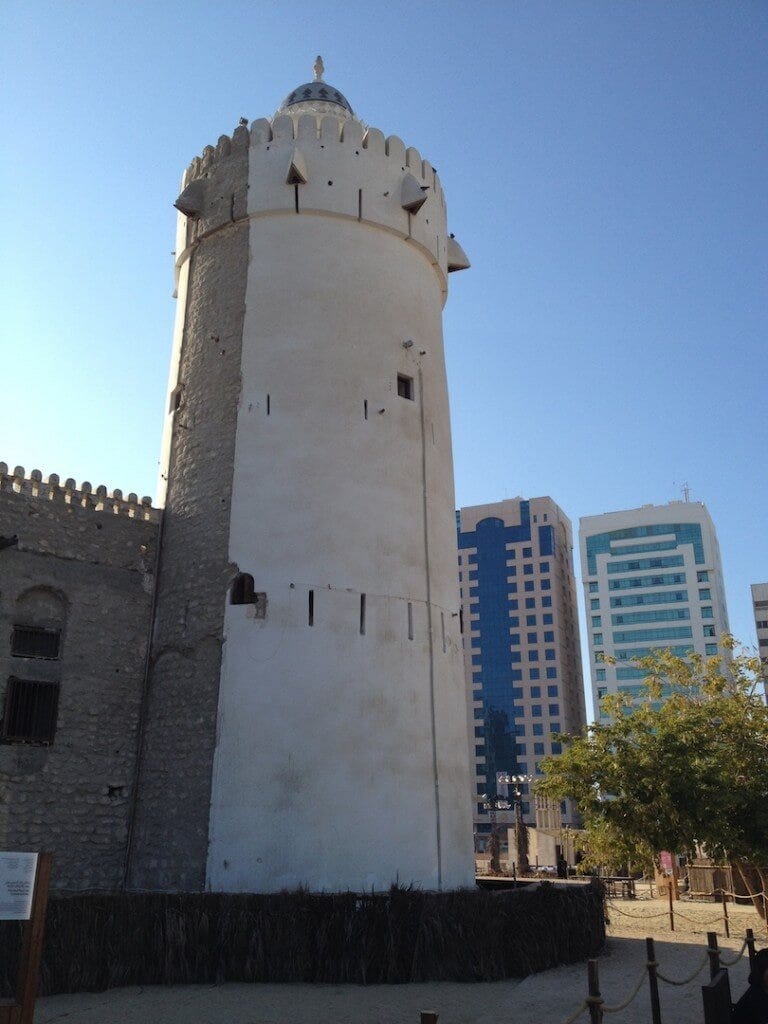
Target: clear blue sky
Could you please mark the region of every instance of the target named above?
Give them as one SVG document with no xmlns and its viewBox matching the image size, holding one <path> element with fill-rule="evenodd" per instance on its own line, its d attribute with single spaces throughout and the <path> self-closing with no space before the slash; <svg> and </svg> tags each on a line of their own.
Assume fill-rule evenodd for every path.
<svg viewBox="0 0 768 1024">
<path fill-rule="evenodd" d="M 549 493 L 571 517 L 679 498 L 687 480 L 692 498 L 706 501 L 719 531 L 733 632 L 754 644 L 748 584 L 768 578 L 767 355 L 768 5 L 760 0 L 736 2 L 441 2 L 144 2 L 5 0 L 0 12 L 3 159 L 0 168 L 4 269 L 0 283 L 4 384 L 0 415 L 0 460 L 143 494 L 154 491 L 172 326 L 173 199 L 188 161 L 244 117 L 270 116 L 292 87 L 310 78 L 314 56 L 323 53 L 327 80 L 345 92 L 361 119 L 414 145 L 438 167 L 448 198 L 450 225 L 472 260 L 472 271 L 453 275 L 445 319 L 459 505 Z"/>
</svg>

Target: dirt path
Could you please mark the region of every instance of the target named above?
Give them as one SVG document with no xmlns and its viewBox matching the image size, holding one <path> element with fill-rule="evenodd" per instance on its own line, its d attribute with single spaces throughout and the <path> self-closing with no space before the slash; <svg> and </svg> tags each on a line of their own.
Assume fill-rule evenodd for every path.
<svg viewBox="0 0 768 1024">
<path fill-rule="evenodd" d="M 39 1000 L 34 1024 L 295 1024 L 418 1024 L 420 1010 L 434 1010 L 440 1014 L 440 1024 L 564 1024 L 586 995 L 586 965 L 582 963 L 552 970 L 518 981 L 478 984 L 445 983 L 363 987 L 326 985 L 244 985 L 125 988 L 102 993 L 47 997 Z M 670 932 L 665 900 L 611 901 L 608 943 L 599 960 L 602 993 L 608 1006 L 623 1002 L 645 968 L 645 935 L 653 935 L 661 973 L 673 979 L 686 978 L 702 963 L 702 970 L 685 986 L 660 985 L 663 1024 L 702 1024 L 701 984 L 709 977 L 703 961 L 707 930 L 717 930 L 720 947 L 730 959 L 739 951 L 746 927 L 753 927 L 760 947 L 768 944 L 763 924 L 751 907 L 729 907 L 732 939 L 725 938 L 719 905 L 681 902 L 676 905 L 676 931 Z M 650 1010 L 646 983 L 625 1010 L 606 1015 L 606 1024 L 650 1024 Z M 734 999 L 746 988 L 747 967 L 745 955 L 729 972 Z M 577 1020 L 588 1021 L 586 1013 Z"/>
</svg>

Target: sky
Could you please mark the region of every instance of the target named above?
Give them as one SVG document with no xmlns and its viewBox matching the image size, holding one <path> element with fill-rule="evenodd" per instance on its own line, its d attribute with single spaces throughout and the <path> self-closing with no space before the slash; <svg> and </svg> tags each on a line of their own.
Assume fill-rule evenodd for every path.
<svg viewBox="0 0 768 1024">
<path fill-rule="evenodd" d="M 458 506 L 550 494 L 578 528 L 579 516 L 682 499 L 684 485 L 709 508 L 719 534 L 732 632 L 754 646 L 749 584 L 768 579 L 768 413 L 768 3 L 737 2 L 497 2 L 282 2 L 6 0 L 0 8 L 0 126 L 6 154 L 0 165 L 3 269 L 0 285 L 3 400 L 0 404 L 0 461 L 144 494 L 155 490 L 173 320 L 174 201 L 187 163 L 244 117 L 271 116 L 293 87 L 311 79 L 315 55 L 323 54 L 326 80 L 344 92 L 361 120 L 414 146 L 438 168 L 448 202 L 449 224 L 473 263 L 469 271 L 452 275 L 444 319 Z"/>
</svg>

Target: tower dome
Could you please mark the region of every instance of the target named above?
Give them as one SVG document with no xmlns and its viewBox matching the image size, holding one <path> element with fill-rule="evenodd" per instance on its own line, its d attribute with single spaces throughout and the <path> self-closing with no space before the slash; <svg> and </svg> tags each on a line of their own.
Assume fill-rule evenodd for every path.
<svg viewBox="0 0 768 1024">
<path fill-rule="evenodd" d="M 340 116 L 354 115 L 351 105 L 342 93 L 334 87 L 323 80 L 324 68 L 322 57 L 318 56 L 313 67 L 314 73 L 314 80 L 296 87 L 284 100 L 277 113 L 297 113 L 310 109 L 331 112 L 340 115 L 340 111 L 331 107 L 342 108 L 346 113 Z"/>
</svg>

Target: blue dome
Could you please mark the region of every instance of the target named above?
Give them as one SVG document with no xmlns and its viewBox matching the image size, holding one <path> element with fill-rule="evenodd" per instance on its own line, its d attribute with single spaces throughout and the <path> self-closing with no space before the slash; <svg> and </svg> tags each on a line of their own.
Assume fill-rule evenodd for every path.
<svg viewBox="0 0 768 1024">
<path fill-rule="evenodd" d="M 321 80 L 316 80 L 299 86 L 288 95 L 281 105 L 282 109 L 301 103 L 316 101 L 335 104 L 343 108 L 351 114 L 354 113 L 348 101 L 337 89 Z"/>
</svg>

